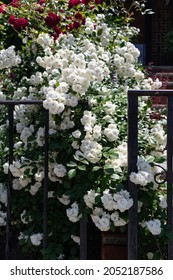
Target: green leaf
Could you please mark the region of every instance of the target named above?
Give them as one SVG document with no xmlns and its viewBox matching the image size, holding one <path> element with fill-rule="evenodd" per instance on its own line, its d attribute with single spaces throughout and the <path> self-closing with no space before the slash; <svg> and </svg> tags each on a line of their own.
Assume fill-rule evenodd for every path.
<svg viewBox="0 0 173 280">
<path fill-rule="evenodd" d="M 115 172 L 113 168 L 111 168 L 113 167 L 109 165 L 105 165 L 104 168 L 105 172 L 109 174 L 113 174 Z"/>
<path fill-rule="evenodd" d="M 84 165 L 79 165 L 77 166 L 79 170 L 86 171 L 86 166 Z"/>
<path fill-rule="evenodd" d="M 114 174 L 111 176 L 112 180 L 116 181 L 120 179 L 120 176 L 118 174 Z"/>
<path fill-rule="evenodd" d="M 85 159 L 81 161 L 83 164 L 89 165 L 89 162 Z"/>
<path fill-rule="evenodd" d="M 93 172 L 97 171 L 102 168 L 99 166 L 94 166 L 92 169 Z"/>
<path fill-rule="evenodd" d="M 69 179 L 72 179 L 76 174 L 76 169 L 71 169 L 70 171 L 69 169 L 68 175 Z"/>
<path fill-rule="evenodd" d="M 156 159 L 155 160 L 156 163 L 161 163 L 165 162 L 165 158 L 164 157 L 161 157 Z"/>
<path fill-rule="evenodd" d="M 70 167 L 76 167 L 77 165 L 75 162 L 71 161 L 68 163 L 67 162 L 67 166 Z"/>
<path fill-rule="evenodd" d="M 100 28 L 97 32 L 97 35 L 100 36 L 103 32 L 102 28 L 101 30 Z"/>
</svg>

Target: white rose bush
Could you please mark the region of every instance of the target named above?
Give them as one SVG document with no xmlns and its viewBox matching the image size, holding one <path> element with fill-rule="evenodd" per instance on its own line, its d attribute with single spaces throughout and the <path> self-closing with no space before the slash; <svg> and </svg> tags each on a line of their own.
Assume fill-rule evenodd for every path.
<svg viewBox="0 0 173 280">
<path fill-rule="evenodd" d="M 0 179 L 0 232 L 2 239 L 5 233 L 7 193 L 7 175 L 9 169 L 13 176 L 12 205 L 12 224 L 19 243 L 25 252 L 33 253 L 36 258 L 44 257 L 50 259 L 75 259 L 79 257 L 79 223 L 82 218 L 92 224 L 100 231 L 126 231 L 128 223 L 128 211 L 133 205 L 133 200 L 128 192 L 127 177 L 127 90 L 132 89 L 143 89 L 152 90 L 161 88 L 161 82 L 148 77 L 138 60 L 140 53 L 131 41 L 140 32 L 126 21 L 112 20 L 112 16 L 107 9 L 101 8 L 100 2 L 88 1 L 91 16 L 84 12 L 85 1 L 76 1 L 63 2 L 71 17 L 75 14 L 75 22 L 64 32 L 65 21 L 60 21 L 59 14 L 60 6 L 56 8 L 55 1 L 50 1 L 53 12 L 45 15 L 48 28 L 32 27 L 23 19 L 18 36 L 22 43 L 21 47 L 7 44 L 5 37 L 1 44 L 0 57 L 0 100 L 43 100 L 43 107 L 49 111 L 49 181 L 48 204 L 48 247 L 43 250 L 42 245 L 43 236 L 42 221 L 43 199 L 44 161 L 43 153 L 44 141 L 44 127 L 42 106 L 34 105 L 16 105 L 14 109 L 14 162 L 9 167 L 8 160 L 8 130 L 7 109 L 1 104 L 0 119 L 0 152 L 1 156 Z M 139 218 L 139 258 L 146 259 L 148 255 L 154 259 L 166 258 L 166 246 L 168 239 L 172 237 L 166 224 L 166 212 L 167 208 L 165 184 L 158 184 L 154 177 L 161 171 L 156 163 L 165 163 L 166 159 L 165 149 L 166 137 L 164 116 L 159 121 L 150 117 L 153 113 L 150 100 L 142 97 L 139 103 L 139 145 L 138 172 L 130 174 L 130 180 L 139 186 L 138 214 Z M 9 8 L 15 13 L 15 20 L 9 22 L 17 31 L 17 12 L 20 16 L 27 13 L 21 4 L 17 7 L 13 5 Z M 36 7 L 40 9 L 49 8 L 50 3 L 46 1 L 41 1 Z M 2 16 L 7 17 L 7 6 L 0 5 Z M 59 33 L 56 39 L 50 27 L 55 31 Z M 28 13 L 28 20 L 34 19 Z M 59 30 L 56 24 L 60 22 Z M 104 9 L 105 15 L 101 13 Z"/>
</svg>

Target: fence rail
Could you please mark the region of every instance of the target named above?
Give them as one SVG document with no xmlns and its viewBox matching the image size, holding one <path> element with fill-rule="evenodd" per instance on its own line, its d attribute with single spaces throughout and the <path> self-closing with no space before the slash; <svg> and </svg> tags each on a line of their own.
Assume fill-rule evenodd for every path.
<svg viewBox="0 0 173 280">
<path fill-rule="evenodd" d="M 45 132 L 44 139 L 45 137 L 44 150 L 44 186 L 43 209 L 43 248 L 47 248 L 48 238 L 47 228 L 48 222 L 48 182 L 49 182 L 48 177 L 48 172 L 49 150 L 49 111 L 45 109 L 44 110 L 44 120 Z M 0 105 L 5 105 L 8 109 L 9 132 L 9 165 L 13 163 L 13 156 L 14 136 L 13 134 L 14 130 L 14 111 L 15 105 L 41 105 L 42 107 L 43 101 L 39 100 L 1 100 Z M 9 259 L 10 255 L 10 250 L 11 228 L 11 209 L 12 197 L 11 193 L 12 189 L 13 177 L 9 169 L 8 173 L 8 177 L 7 198 L 7 211 L 6 232 L 5 253 L 6 259 Z"/>
<path fill-rule="evenodd" d="M 163 96 L 167 97 L 167 174 L 167 191 L 168 217 L 167 222 L 173 232 L 173 207 L 172 200 L 173 192 L 172 188 L 173 184 L 173 90 L 167 90 L 149 91 L 141 90 L 139 91 L 133 90 L 128 91 L 128 175 L 137 171 L 138 143 L 138 96 Z M 46 248 L 48 244 L 48 192 L 49 180 L 48 176 L 49 162 L 49 110 L 44 109 L 45 142 L 44 145 L 44 186 L 43 209 L 43 248 Z M 137 186 L 128 179 L 128 186 L 130 194 L 134 201 L 133 207 L 129 211 L 128 238 L 128 259 L 137 259 L 137 227 L 138 223 L 137 214 L 137 207 L 138 195 Z M 0 105 L 5 105 L 8 109 L 9 133 L 9 164 L 13 164 L 13 154 L 14 138 L 13 134 L 14 130 L 14 113 L 15 105 L 36 105 L 43 106 L 43 100 L 1 100 Z M 10 256 L 11 222 L 11 208 L 12 198 L 11 194 L 13 178 L 9 169 L 8 176 L 7 201 L 7 213 L 6 236 L 5 255 L 8 260 Z M 80 221 L 80 259 L 83 260 L 87 259 L 87 223 L 83 220 Z M 168 259 L 173 259 L 173 241 L 170 241 L 168 245 Z"/>
<path fill-rule="evenodd" d="M 48 194 L 49 180 L 48 176 L 49 168 L 49 111 L 43 108 L 44 110 L 44 123 L 45 129 L 44 140 L 45 138 L 44 145 L 44 187 L 43 208 L 43 248 L 45 249 L 48 245 Z M 13 157 L 14 135 L 13 136 L 14 129 L 14 113 L 15 105 L 38 105 L 43 106 L 43 100 L 0 100 L 0 105 L 5 105 L 8 109 L 9 133 L 9 165 L 13 163 Z M 5 254 L 7 260 L 10 256 L 10 250 L 11 228 L 11 211 L 12 197 L 11 193 L 12 189 L 13 177 L 9 169 L 8 174 L 7 200 L 7 214 L 6 231 Z M 87 225 L 85 221 L 81 219 L 80 224 L 80 238 L 81 242 L 80 249 L 80 259 L 83 260 L 87 259 Z"/>
<path fill-rule="evenodd" d="M 173 232 L 173 206 L 172 202 L 173 196 L 173 90 L 155 90 L 151 91 L 139 90 L 129 90 L 128 93 L 128 178 L 131 172 L 137 172 L 138 143 L 138 96 L 165 96 L 167 99 L 167 141 L 166 145 L 167 153 L 167 170 L 166 174 L 167 186 L 167 203 L 168 207 L 167 214 L 167 223 L 169 226 L 171 231 Z M 128 186 L 130 194 L 134 201 L 134 205 L 129 210 L 128 238 L 128 259 L 134 260 L 137 259 L 137 205 L 138 195 L 137 186 L 129 180 L 128 181 Z M 173 241 L 169 241 L 168 246 L 168 259 L 173 260 Z"/>
</svg>

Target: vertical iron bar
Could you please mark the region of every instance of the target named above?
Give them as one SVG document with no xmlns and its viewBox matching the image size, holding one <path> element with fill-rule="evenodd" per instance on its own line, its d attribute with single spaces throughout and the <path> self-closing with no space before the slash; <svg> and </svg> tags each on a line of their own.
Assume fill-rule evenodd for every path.
<svg viewBox="0 0 173 280">
<path fill-rule="evenodd" d="M 87 222 L 82 219 L 80 221 L 80 260 L 87 260 Z"/>
<path fill-rule="evenodd" d="M 132 196 L 133 201 L 133 205 L 129 210 L 128 236 L 128 259 L 131 260 L 136 260 L 137 258 L 137 186 L 129 180 L 129 175 L 130 177 L 131 172 L 136 172 L 137 170 L 137 165 L 138 143 L 138 96 L 135 94 L 129 92 L 128 95 L 128 188 L 131 198 Z"/>
<path fill-rule="evenodd" d="M 173 206 L 172 202 L 173 196 L 173 189 L 172 191 L 173 185 L 173 98 L 172 96 L 168 96 L 167 109 L 168 113 L 167 111 L 167 202 L 168 206 L 167 215 L 167 221 L 170 229 L 173 233 Z M 168 258 L 169 260 L 173 260 L 173 242 L 171 239 L 168 244 Z"/>
<path fill-rule="evenodd" d="M 11 173 L 9 169 L 8 171 L 8 178 L 7 197 L 7 213 L 6 232 L 6 240 L 5 251 L 6 259 L 9 259 L 10 255 L 10 248 L 11 230 L 11 195 L 13 178 Z M 9 130 L 9 167 L 13 162 L 13 147 L 14 143 L 13 136 L 13 129 L 14 125 L 13 120 L 13 115 L 14 105 L 9 105 L 8 108 L 8 112 Z"/>
<path fill-rule="evenodd" d="M 48 184 L 49 178 L 48 180 L 49 158 L 49 110 L 44 110 L 45 118 L 45 135 L 44 154 L 44 199 L 43 204 L 44 202 L 43 209 L 43 246 L 44 250 L 47 246 L 48 242 Z"/>
</svg>

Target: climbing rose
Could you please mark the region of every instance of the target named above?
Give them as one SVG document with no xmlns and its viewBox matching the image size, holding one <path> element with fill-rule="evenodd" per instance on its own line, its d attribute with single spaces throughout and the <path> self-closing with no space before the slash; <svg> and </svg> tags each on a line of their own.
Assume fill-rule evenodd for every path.
<svg viewBox="0 0 173 280">
<path fill-rule="evenodd" d="M 18 8 L 20 5 L 20 0 L 13 0 L 8 4 L 16 8 Z"/>
<path fill-rule="evenodd" d="M 78 3 L 79 5 L 81 1 L 79 0 L 70 0 L 68 3 L 68 5 L 69 9 L 73 7 L 78 5 Z"/>
<path fill-rule="evenodd" d="M 53 27 L 57 25 L 57 23 L 59 23 L 61 19 L 60 16 L 57 15 L 57 14 L 50 12 L 46 18 L 45 20 L 46 24 L 50 27 Z"/>
<path fill-rule="evenodd" d="M 12 15 L 11 15 L 8 22 L 17 30 L 25 29 L 28 24 L 28 20 L 25 18 L 16 18 Z"/>
</svg>

